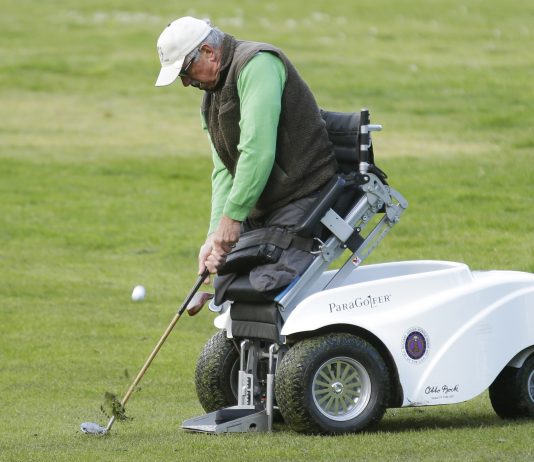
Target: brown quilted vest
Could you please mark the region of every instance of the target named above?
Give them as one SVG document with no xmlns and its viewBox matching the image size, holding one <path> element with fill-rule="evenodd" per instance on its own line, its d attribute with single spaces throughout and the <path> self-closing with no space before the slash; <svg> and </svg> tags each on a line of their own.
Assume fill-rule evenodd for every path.
<svg viewBox="0 0 534 462">
<path fill-rule="evenodd" d="M 253 56 L 262 51 L 272 52 L 281 59 L 285 65 L 287 77 L 282 97 L 282 103 L 277 135 L 275 162 L 266 186 L 250 216 L 252 218 L 258 218 L 299 198 L 306 196 L 320 187 L 330 179 L 336 170 L 337 166 L 324 122 L 317 104 L 309 88 L 299 75 L 293 65 L 279 49 L 269 44 L 254 42 L 238 41 L 226 34 L 223 43 L 219 84 L 213 91 L 206 91 L 202 104 L 202 111 L 211 139 L 220 158 L 233 177 L 240 153 L 237 147 L 240 139 L 240 108 L 237 83 L 240 72 Z"/>
</svg>

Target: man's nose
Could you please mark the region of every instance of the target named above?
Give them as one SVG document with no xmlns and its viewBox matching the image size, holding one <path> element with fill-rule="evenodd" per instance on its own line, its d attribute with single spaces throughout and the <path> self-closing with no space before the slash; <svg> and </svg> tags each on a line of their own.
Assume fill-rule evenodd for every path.
<svg viewBox="0 0 534 462">
<path fill-rule="evenodd" d="M 187 76 L 180 76 L 183 86 L 186 87 L 190 85 L 191 83 L 191 79 Z"/>
</svg>

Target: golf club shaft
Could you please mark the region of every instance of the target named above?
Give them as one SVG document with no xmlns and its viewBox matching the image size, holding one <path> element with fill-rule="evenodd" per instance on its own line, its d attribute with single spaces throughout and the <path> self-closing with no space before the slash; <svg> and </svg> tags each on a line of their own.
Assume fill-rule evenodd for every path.
<svg viewBox="0 0 534 462">
<path fill-rule="evenodd" d="M 203 273 L 199 276 L 197 280 L 181 306 L 178 311 L 178 315 L 184 314 L 183 313 L 194 296 L 204 281 L 210 274 L 208 269 L 205 269 Z"/>
<path fill-rule="evenodd" d="M 137 375 L 124 396 L 121 401 L 121 406 L 124 407 L 131 395 L 160 349 L 178 321 L 189 303 L 204 281 L 209 276 L 209 271 L 206 269 L 203 274 L 199 276 L 197 280 L 181 306 L 171 321 L 169 325 L 161 337 L 153 350 L 145 362 L 143 366 Z M 109 431 L 115 420 L 115 414 L 110 419 L 106 427 L 106 432 Z"/>
</svg>

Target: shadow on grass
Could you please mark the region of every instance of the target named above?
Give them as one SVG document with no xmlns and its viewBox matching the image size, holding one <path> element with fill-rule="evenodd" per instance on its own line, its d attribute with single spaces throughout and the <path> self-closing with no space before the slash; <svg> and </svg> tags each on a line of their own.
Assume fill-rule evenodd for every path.
<svg viewBox="0 0 534 462">
<path fill-rule="evenodd" d="M 504 428 L 513 425 L 527 425 L 532 420 L 526 419 L 504 420 L 493 414 L 489 413 L 469 413 L 453 414 L 449 412 L 440 413 L 438 409 L 428 412 L 424 409 L 415 409 L 407 410 L 407 412 L 404 410 L 390 410 L 390 415 L 385 417 L 372 431 L 391 433 L 412 432 L 441 429 L 454 430 L 490 428 Z"/>
</svg>

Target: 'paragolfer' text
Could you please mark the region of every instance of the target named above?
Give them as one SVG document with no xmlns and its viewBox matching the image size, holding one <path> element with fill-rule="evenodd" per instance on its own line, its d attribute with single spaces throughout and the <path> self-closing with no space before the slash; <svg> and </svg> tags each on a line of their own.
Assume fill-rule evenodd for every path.
<svg viewBox="0 0 534 462">
<path fill-rule="evenodd" d="M 330 313 L 351 310 L 361 308 L 374 308 L 382 304 L 387 303 L 391 301 L 391 295 L 372 296 L 370 295 L 366 297 L 358 297 L 352 300 L 347 303 L 329 303 L 329 309 Z"/>
</svg>

